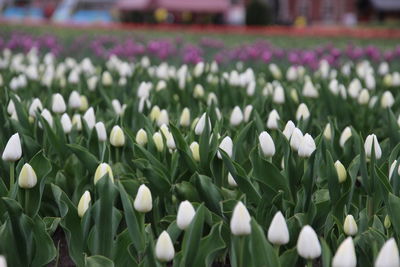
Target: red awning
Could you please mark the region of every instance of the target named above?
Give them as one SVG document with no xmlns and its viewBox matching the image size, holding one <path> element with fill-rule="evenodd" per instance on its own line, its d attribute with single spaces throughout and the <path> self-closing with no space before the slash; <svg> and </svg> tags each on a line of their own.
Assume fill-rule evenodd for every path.
<svg viewBox="0 0 400 267">
<path fill-rule="evenodd" d="M 182 11 L 203 12 L 223 12 L 228 10 L 229 6 L 229 0 L 158 0 L 156 6 L 160 8 L 164 8 L 170 11 Z"/>
<path fill-rule="evenodd" d="M 133 10 L 145 10 L 150 8 L 152 4 L 153 1 L 151 0 L 119 0 L 117 3 L 117 7 L 118 9 Z"/>
</svg>

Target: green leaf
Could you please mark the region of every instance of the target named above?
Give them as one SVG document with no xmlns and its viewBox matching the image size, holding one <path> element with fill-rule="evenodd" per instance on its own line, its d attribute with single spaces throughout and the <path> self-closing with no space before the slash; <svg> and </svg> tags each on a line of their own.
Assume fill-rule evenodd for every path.
<svg viewBox="0 0 400 267">
<path fill-rule="evenodd" d="M 115 266 L 113 261 L 110 260 L 110 259 L 100 255 L 94 255 L 96 256 L 86 257 L 85 260 L 85 266 L 88 267 L 113 267 Z"/>
<path fill-rule="evenodd" d="M 218 187 L 215 186 L 212 182 L 211 178 L 208 177 L 203 175 L 197 174 L 193 177 L 195 185 L 196 186 L 200 195 L 208 208 L 216 213 L 222 216 L 222 212 L 220 207 L 220 203 L 223 199 L 221 194 L 219 191 Z"/>
<path fill-rule="evenodd" d="M 99 160 L 85 148 L 79 145 L 75 144 L 67 144 L 68 148 L 75 154 L 87 169 L 88 170 L 90 174 L 94 174 L 99 164 Z"/>
<path fill-rule="evenodd" d="M 256 223 L 255 219 L 252 219 L 251 222 L 252 229 L 250 239 L 250 250 L 252 254 L 252 261 L 255 266 L 262 266 L 277 267 L 281 266 L 278 256 L 274 250 L 271 244 L 266 240 L 264 230 Z"/>
<path fill-rule="evenodd" d="M 195 261 L 195 258 L 197 254 L 198 248 L 203 231 L 204 222 L 204 218 L 205 208 L 203 204 L 198 208 L 194 217 L 190 225 L 186 231 L 184 237 L 182 244 L 182 252 L 183 256 L 181 266 L 192 266 Z"/>
</svg>

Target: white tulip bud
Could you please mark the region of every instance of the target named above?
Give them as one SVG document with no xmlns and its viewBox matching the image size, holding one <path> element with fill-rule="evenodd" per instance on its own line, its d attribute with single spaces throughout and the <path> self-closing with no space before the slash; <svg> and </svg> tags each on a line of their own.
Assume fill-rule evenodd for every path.
<svg viewBox="0 0 400 267">
<path fill-rule="evenodd" d="M 176 223 L 177 221 L 177 226 L 182 230 L 186 230 L 189 226 L 196 213 L 195 210 L 190 202 L 186 200 L 186 201 L 181 202 L 178 209 Z"/>
<path fill-rule="evenodd" d="M 157 84 L 156 86 L 156 90 L 157 92 L 162 90 L 166 89 L 167 85 L 167 84 L 164 80 L 160 80 Z"/>
<path fill-rule="evenodd" d="M 110 142 L 112 146 L 116 147 L 120 147 L 124 146 L 125 142 L 125 137 L 122 129 L 117 125 L 113 127 L 110 134 Z"/>
<path fill-rule="evenodd" d="M 324 129 L 324 130 L 323 134 L 326 140 L 330 140 L 332 139 L 332 135 L 331 124 L 329 123 L 327 123 Z"/>
<path fill-rule="evenodd" d="M 96 134 L 97 132 L 98 140 L 101 142 L 105 142 L 107 139 L 107 134 L 104 123 L 103 122 L 99 122 L 95 124 Z"/>
<path fill-rule="evenodd" d="M 249 213 L 245 205 L 240 201 L 236 204 L 236 205 L 233 211 L 232 216 L 230 223 L 230 227 L 232 235 L 238 236 L 249 235 L 251 232 L 251 218 Z"/>
<path fill-rule="evenodd" d="M 278 124 L 279 119 L 280 121 L 280 117 L 277 111 L 274 108 L 269 114 L 267 122 L 267 127 L 270 129 L 278 129 L 279 125 Z"/>
<path fill-rule="evenodd" d="M 394 170 L 397 164 L 397 160 L 394 160 L 390 167 L 389 172 L 389 179 L 390 181 L 393 175 Z M 397 171 L 398 175 L 400 175 L 400 164 Z"/>
<path fill-rule="evenodd" d="M 41 99 L 35 98 L 32 102 L 29 108 L 29 114 L 30 116 L 35 118 L 36 116 L 36 112 L 40 112 L 43 108 L 42 104 L 40 100 Z"/>
<path fill-rule="evenodd" d="M 138 132 L 137 132 L 135 140 L 136 140 L 136 143 L 142 146 L 146 145 L 148 141 L 147 136 L 147 134 L 145 130 L 141 129 L 140 128 Z"/>
<path fill-rule="evenodd" d="M 314 140 L 311 135 L 307 134 L 306 133 L 303 137 L 298 149 L 298 153 L 299 157 L 303 157 L 307 158 L 311 156 L 311 154 L 315 151 L 316 147 Z"/>
<path fill-rule="evenodd" d="M 300 256 L 308 260 L 311 260 L 317 258 L 321 255 L 321 246 L 319 242 L 318 237 L 314 230 L 311 226 L 307 225 L 302 228 L 302 229 L 299 235 L 297 243 L 297 251 Z"/>
<path fill-rule="evenodd" d="M 69 97 L 68 104 L 71 109 L 79 109 L 81 105 L 81 100 L 80 96 L 78 92 L 74 90 L 75 91 L 72 91 Z"/>
<path fill-rule="evenodd" d="M 90 107 L 85 113 L 83 116 L 83 118 L 87 125 L 90 130 L 93 129 L 96 123 L 96 120 L 94 111 L 93 107 Z"/>
<path fill-rule="evenodd" d="M 175 252 L 172 241 L 169 235 L 166 231 L 163 231 L 159 237 L 156 243 L 155 249 L 155 253 L 158 260 L 162 262 L 167 262 L 171 261 L 174 257 Z"/>
<path fill-rule="evenodd" d="M 341 147 L 343 148 L 348 139 L 352 136 L 352 132 L 350 127 L 348 125 L 343 131 L 340 137 L 340 138 L 339 142 Z"/>
<path fill-rule="evenodd" d="M 369 103 L 370 97 L 369 93 L 367 89 L 363 89 L 359 95 L 358 99 L 358 103 L 361 105 L 367 105 Z"/>
<path fill-rule="evenodd" d="M 66 113 L 64 113 L 61 117 L 61 124 L 63 128 L 64 133 L 68 134 L 69 133 L 71 132 L 72 127 L 72 123 L 70 118 L 68 114 Z"/>
<path fill-rule="evenodd" d="M 239 106 L 235 106 L 231 114 L 230 119 L 230 125 L 233 126 L 237 126 L 241 123 L 242 123 L 244 117 L 242 112 Z"/>
<path fill-rule="evenodd" d="M 103 72 L 102 77 L 102 84 L 105 86 L 109 86 L 113 83 L 113 79 L 111 75 L 108 71 L 104 71 L 106 72 Z"/>
<path fill-rule="evenodd" d="M 91 200 L 90 192 L 86 190 L 82 196 L 81 197 L 78 204 L 78 215 L 81 219 L 83 217 L 89 207 Z"/>
<path fill-rule="evenodd" d="M 111 103 L 114 111 L 117 115 L 122 115 L 124 112 L 124 110 L 119 100 L 117 99 L 113 99 Z"/>
<path fill-rule="evenodd" d="M 74 114 L 72 118 L 72 123 L 73 127 L 75 125 L 77 130 L 79 131 L 82 130 L 82 126 L 81 115 L 79 114 Z"/>
<path fill-rule="evenodd" d="M 190 148 L 192 155 L 193 159 L 198 162 L 200 161 L 199 144 L 195 141 L 191 143 Z"/>
<path fill-rule="evenodd" d="M 110 178 L 113 183 L 114 181 L 114 179 L 112 170 L 109 164 L 105 163 L 100 163 L 95 172 L 94 179 L 94 184 L 96 184 L 101 178 L 107 174 L 108 174 L 109 180 Z"/>
<path fill-rule="evenodd" d="M 378 73 L 383 76 L 384 75 L 386 75 L 389 71 L 389 64 L 386 62 L 381 62 L 378 68 Z"/>
<path fill-rule="evenodd" d="M 272 138 L 271 137 L 266 131 L 263 131 L 259 136 L 259 142 L 261 149 L 262 152 L 265 157 L 273 157 L 275 153 L 275 145 Z"/>
<path fill-rule="evenodd" d="M 166 142 L 167 146 L 170 150 L 175 150 L 176 148 L 175 140 L 174 139 L 172 134 L 170 133 L 169 133 L 166 138 Z"/>
<path fill-rule="evenodd" d="M 153 134 L 153 140 L 157 149 L 157 151 L 162 152 L 164 148 L 164 143 L 161 133 L 157 132 Z"/>
<path fill-rule="evenodd" d="M 205 66 L 204 62 L 198 62 L 195 66 L 193 70 L 193 73 L 194 77 L 199 77 L 203 74 L 205 67 Z"/>
<path fill-rule="evenodd" d="M 231 174 L 232 173 L 228 172 L 228 184 L 232 187 L 237 187 L 237 184 L 235 180 Z"/>
<path fill-rule="evenodd" d="M 342 183 L 346 181 L 347 175 L 346 170 L 343 164 L 338 160 L 334 163 L 334 164 L 338 177 L 339 184 L 340 183 Z"/>
<path fill-rule="evenodd" d="M 291 140 L 290 139 L 295 128 L 296 128 L 294 124 L 290 119 L 286 124 L 284 129 L 283 133 L 287 140 Z"/>
<path fill-rule="evenodd" d="M 357 261 L 353 240 L 350 236 L 341 243 L 334 256 L 332 262 L 332 267 L 356 267 L 357 263 Z"/>
<path fill-rule="evenodd" d="M 302 120 L 306 120 L 310 117 L 310 113 L 307 106 L 303 103 L 301 103 L 298 108 L 296 112 L 296 118 L 298 121 L 302 119 Z"/>
<path fill-rule="evenodd" d="M 246 94 L 249 96 L 253 96 L 255 92 L 256 88 L 256 82 L 254 81 L 250 81 L 247 86 L 246 90 Z"/>
<path fill-rule="evenodd" d="M 281 71 L 277 65 L 273 63 L 272 63 L 270 64 L 269 65 L 269 70 L 271 73 L 274 79 L 278 80 L 282 78 L 282 74 Z"/>
<path fill-rule="evenodd" d="M 247 105 L 244 110 L 244 121 L 247 122 L 250 120 L 251 112 L 252 114 L 253 106 L 251 105 Z"/>
<path fill-rule="evenodd" d="M 358 227 L 356 222 L 353 216 L 351 215 L 347 215 L 345 219 L 343 227 L 344 229 L 345 234 L 349 236 L 354 236 L 356 235 L 358 231 Z"/>
<path fill-rule="evenodd" d="M 386 241 L 379 252 L 377 257 L 375 261 L 375 267 L 396 267 L 400 266 L 400 261 L 398 248 L 396 242 L 394 238 L 390 238 L 390 239 Z"/>
<path fill-rule="evenodd" d="M 280 210 L 274 216 L 269 227 L 268 232 L 268 241 L 275 245 L 284 245 L 288 243 L 289 241 L 289 231 L 284 217 Z"/>
<path fill-rule="evenodd" d="M 134 206 L 135 210 L 142 213 L 146 213 L 151 211 L 153 206 L 152 203 L 152 197 L 151 192 L 147 186 L 143 184 L 139 187 L 135 200 L 134 201 Z"/>
<path fill-rule="evenodd" d="M 351 98 L 356 99 L 359 95 L 360 91 L 362 90 L 362 86 L 360 80 L 356 78 L 350 82 L 350 83 L 348 87 L 348 92 Z"/>
<path fill-rule="evenodd" d="M 2 255 L 0 255 L 0 267 L 7 267 L 7 263 L 6 258 Z M 1 82 L 0 84 L 1 86 Z"/>
<path fill-rule="evenodd" d="M 89 106 L 88 101 L 86 96 L 82 95 L 80 97 L 81 102 L 81 106 L 80 106 L 79 110 L 82 111 L 82 112 L 87 110 Z"/>
<path fill-rule="evenodd" d="M 160 108 L 156 105 L 157 106 L 153 106 L 152 110 L 150 112 L 149 116 L 152 121 L 154 121 L 158 120 L 158 116 L 159 117 L 161 112 Z"/>
<path fill-rule="evenodd" d="M 381 100 L 381 104 L 382 108 L 391 108 L 393 105 L 395 101 L 393 96 L 391 92 L 389 91 L 385 91 L 382 96 Z"/>
<path fill-rule="evenodd" d="M 213 102 L 215 105 L 218 104 L 218 100 L 216 94 L 213 92 L 212 92 L 208 94 L 207 99 L 207 105 L 210 106 L 211 106 Z"/>
<path fill-rule="evenodd" d="M 87 86 L 90 92 L 91 91 L 95 91 L 98 81 L 98 77 L 94 76 L 93 76 L 88 79 L 87 80 Z"/>
<path fill-rule="evenodd" d="M 51 128 L 53 125 L 53 118 L 49 111 L 47 109 L 43 109 L 41 113 L 41 116 L 47 121 Z M 39 126 L 41 127 L 41 125 L 39 122 Z"/>
<path fill-rule="evenodd" d="M 160 113 L 157 119 L 157 126 L 159 126 L 159 127 L 164 124 L 168 125 L 169 123 L 169 118 L 167 110 L 163 109 Z"/>
<path fill-rule="evenodd" d="M 20 138 L 18 133 L 15 133 L 15 134 L 11 136 L 7 143 L 2 155 L 2 159 L 5 161 L 12 162 L 18 161 L 21 157 L 22 155 L 22 151 Z"/>
<path fill-rule="evenodd" d="M 194 88 L 193 95 L 194 98 L 202 98 L 204 95 L 204 89 L 202 85 L 200 84 L 196 84 Z"/>
<path fill-rule="evenodd" d="M 220 149 L 226 152 L 229 157 L 232 157 L 233 149 L 233 144 L 232 139 L 228 136 L 226 136 L 222 141 L 219 146 Z M 219 159 L 222 159 L 222 156 L 218 150 L 217 155 Z"/>
<path fill-rule="evenodd" d="M 380 159 L 382 155 L 382 151 L 376 136 L 375 134 L 370 134 L 372 135 L 368 135 L 365 141 L 364 146 L 365 151 L 367 158 L 371 158 L 372 152 L 372 146 L 374 146 L 375 157 L 376 159 Z"/>
<path fill-rule="evenodd" d="M 189 127 L 190 125 L 190 112 L 189 108 L 185 107 L 182 112 L 180 118 L 180 126 L 185 127 Z"/>
<path fill-rule="evenodd" d="M 305 97 L 313 98 L 317 98 L 319 95 L 318 91 L 315 87 L 310 79 L 306 81 L 303 87 L 303 91 L 302 92 Z"/>
<path fill-rule="evenodd" d="M 22 168 L 19 175 L 18 180 L 19 187 L 25 189 L 30 189 L 34 187 L 37 183 L 37 177 L 35 172 L 31 165 L 27 163 L 25 163 Z"/>
<path fill-rule="evenodd" d="M 203 113 L 203 114 L 198 121 L 195 128 L 195 134 L 197 135 L 201 135 L 203 132 L 205 128 L 206 118 L 206 113 Z M 209 119 L 208 118 L 208 122 L 210 131 L 211 131 L 211 123 Z"/>
<path fill-rule="evenodd" d="M 52 100 L 52 111 L 56 113 L 64 113 L 66 110 L 66 105 L 64 99 L 62 95 L 58 93 L 57 93 L 53 95 Z"/>
<path fill-rule="evenodd" d="M 276 87 L 273 94 L 273 102 L 277 104 L 281 104 L 285 103 L 285 93 L 283 87 L 280 85 Z"/>
<path fill-rule="evenodd" d="M 295 151 L 298 151 L 301 143 L 303 139 L 303 135 L 300 129 L 296 128 L 293 131 L 293 132 L 290 139 L 290 144 L 291 148 Z"/>
</svg>

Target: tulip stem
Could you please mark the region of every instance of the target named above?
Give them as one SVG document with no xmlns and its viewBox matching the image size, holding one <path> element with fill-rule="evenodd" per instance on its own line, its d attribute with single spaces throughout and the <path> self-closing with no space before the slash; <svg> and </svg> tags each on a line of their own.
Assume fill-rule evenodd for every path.
<svg viewBox="0 0 400 267">
<path fill-rule="evenodd" d="M 14 186 L 15 180 L 15 162 L 11 162 L 10 165 L 10 193 L 12 189 L 13 184 Z"/>
<path fill-rule="evenodd" d="M 245 240 L 244 237 L 239 237 L 238 243 L 237 264 L 238 267 L 243 267 L 243 262 L 244 248 L 244 244 Z"/>
<path fill-rule="evenodd" d="M 106 149 L 106 146 L 105 142 L 101 142 L 100 145 L 100 161 L 103 162 L 104 160 L 105 153 Z"/>
<path fill-rule="evenodd" d="M 117 147 L 115 147 L 115 163 L 119 162 L 119 148 Z"/>
<path fill-rule="evenodd" d="M 280 247 L 279 245 L 275 245 L 274 248 L 277 256 L 279 257 L 279 253 Z"/>
<path fill-rule="evenodd" d="M 30 200 L 30 194 L 29 189 L 25 189 L 25 195 L 24 208 L 25 214 L 28 214 L 28 208 Z"/>
<path fill-rule="evenodd" d="M 307 263 L 307 267 L 312 267 L 313 266 L 312 261 L 313 260 L 308 260 Z"/>
</svg>

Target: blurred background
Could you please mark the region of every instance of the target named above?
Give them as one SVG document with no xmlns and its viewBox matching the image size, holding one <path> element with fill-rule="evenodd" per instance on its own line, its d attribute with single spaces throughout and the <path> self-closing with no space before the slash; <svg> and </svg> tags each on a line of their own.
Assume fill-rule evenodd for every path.
<svg viewBox="0 0 400 267">
<path fill-rule="evenodd" d="M 309 25 L 337 25 L 352 26 L 360 24 L 369 24 L 400 25 L 400 0 L 0 0 L 0 16 L 1 20 L 53 22 L 66 23 L 100 23 L 104 24 L 117 23 L 187 24 L 252 25 L 294 25 L 299 27 Z"/>
</svg>

